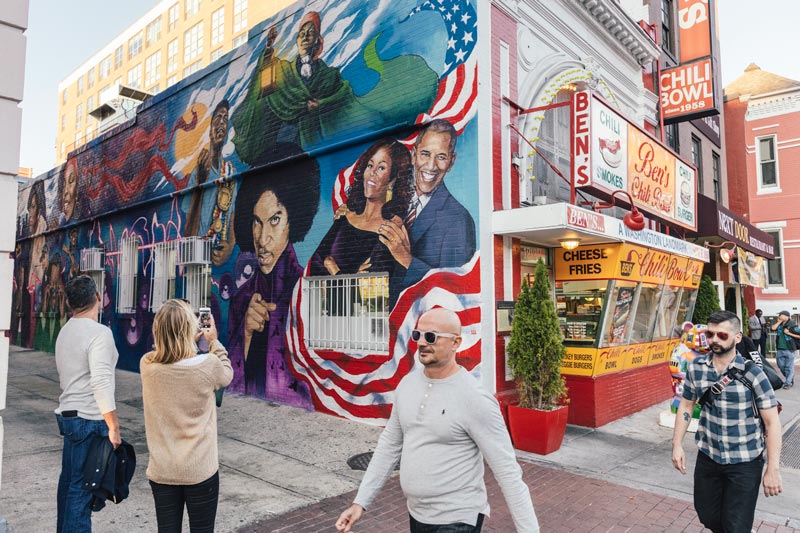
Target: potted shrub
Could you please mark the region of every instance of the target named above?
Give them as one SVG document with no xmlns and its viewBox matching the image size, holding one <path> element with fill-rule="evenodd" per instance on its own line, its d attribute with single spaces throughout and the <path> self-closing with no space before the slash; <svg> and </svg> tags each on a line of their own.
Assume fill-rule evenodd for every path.
<svg viewBox="0 0 800 533">
<path fill-rule="evenodd" d="M 720 305 L 718 293 L 709 275 L 704 275 L 701 279 L 698 290 L 698 293 L 692 319 L 694 324 L 706 324 L 707 320 L 711 313 L 720 310 Z"/>
<path fill-rule="evenodd" d="M 509 407 L 509 425 L 513 444 L 519 449 L 543 455 L 557 450 L 562 443 L 567 421 L 566 386 L 560 370 L 565 351 L 554 303 L 551 296 L 550 285 L 546 268 L 540 258 L 537 267 L 532 288 L 525 280 L 515 305 L 510 342 L 507 348 L 508 361 L 516 381 L 519 393 L 519 405 Z"/>
</svg>

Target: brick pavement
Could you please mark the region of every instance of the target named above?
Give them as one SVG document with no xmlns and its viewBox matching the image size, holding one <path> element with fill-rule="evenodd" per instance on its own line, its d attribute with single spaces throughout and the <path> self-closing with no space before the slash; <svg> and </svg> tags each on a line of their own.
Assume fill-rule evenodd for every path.
<svg viewBox="0 0 800 533">
<path fill-rule="evenodd" d="M 694 533 L 703 531 L 690 502 L 659 495 L 573 474 L 565 471 L 522 462 L 524 480 L 532 490 L 533 499 L 542 531 L 546 533 L 591 532 L 627 532 L 632 533 L 681 532 Z M 335 531 L 334 523 L 340 512 L 350 504 L 355 494 L 351 492 L 278 516 L 266 519 L 240 529 L 238 533 L 311 533 Z M 394 475 L 383 489 L 372 507 L 355 529 L 359 533 L 378 533 L 408 530 L 408 516 L 398 477 Z M 486 483 L 493 514 L 485 521 L 483 531 L 489 533 L 509 533 L 514 531 L 513 523 L 498 486 L 487 467 Z M 753 528 L 760 533 L 786 533 L 798 530 L 757 520 Z"/>
</svg>

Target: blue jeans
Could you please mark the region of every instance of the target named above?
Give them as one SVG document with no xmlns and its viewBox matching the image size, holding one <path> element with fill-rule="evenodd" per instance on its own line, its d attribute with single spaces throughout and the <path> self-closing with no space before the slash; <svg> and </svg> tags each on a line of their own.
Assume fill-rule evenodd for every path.
<svg viewBox="0 0 800 533">
<path fill-rule="evenodd" d="M 91 492 L 82 489 L 82 470 L 92 442 L 95 435 L 108 436 L 108 428 L 104 420 L 90 420 L 77 417 L 64 417 L 60 415 L 56 415 L 60 433 L 64 438 L 62 457 L 62 468 L 58 483 L 57 500 L 57 533 L 76 533 L 91 532 L 91 512 L 89 505 L 91 498 Z"/>
<path fill-rule="evenodd" d="M 698 452 L 694 475 L 694 505 L 701 523 L 715 533 L 739 533 L 750 532 L 753 524 L 756 504 L 758 497 L 764 462 L 762 456 L 750 462 L 731 464 L 718 464 L 702 452 Z"/>
<path fill-rule="evenodd" d="M 777 350 L 776 361 L 779 368 L 785 378 L 786 384 L 793 385 L 795 352 L 788 350 Z"/>
</svg>

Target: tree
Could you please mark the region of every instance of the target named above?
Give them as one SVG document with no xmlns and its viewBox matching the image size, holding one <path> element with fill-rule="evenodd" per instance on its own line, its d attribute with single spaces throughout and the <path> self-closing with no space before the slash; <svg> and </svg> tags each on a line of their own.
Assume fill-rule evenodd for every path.
<svg viewBox="0 0 800 533">
<path fill-rule="evenodd" d="M 701 280 L 699 288 L 692 320 L 694 324 L 706 324 L 707 320 L 711 313 L 720 310 L 720 304 L 717 291 L 709 275 L 704 275 Z"/>
<path fill-rule="evenodd" d="M 547 270 L 540 258 L 536 268 L 534 283 L 532 287 L 524 279 L 521 292 L 515 305 L 512 327 L 511 338 L 507 348 L 509 363 L 514 375 L 520 395 L 520 406 L 524 407 L 549 410 L 556 407 L 567 392 L 564 380 L 561 376 L 560 370 L 565 351 L 562 340 L 561 331 L 551 294 Z"/>
</svg>

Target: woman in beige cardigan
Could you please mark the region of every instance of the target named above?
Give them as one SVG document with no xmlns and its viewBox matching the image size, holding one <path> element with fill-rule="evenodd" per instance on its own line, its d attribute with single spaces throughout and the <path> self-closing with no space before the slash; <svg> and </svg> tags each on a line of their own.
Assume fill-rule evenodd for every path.
<svg viewBox="0 0 800 533">
<path fill-rule="evenodd" d="M 149 456 L 147 471 L 154 497 L 159 532 L 181 532 L 184 505 L 188 513 L 191 532 L 213 532 L 219 490 L 217 429 L 217 417 L 214 391 L 231 383 L 233 373 L 226 349 L 219 341 L 213 316 L 209 327 L 199 330 L 198 321 L 189 305 L 182 300 L 169 300 L 162 305 L 155 317 L 153 327 L 155 350 L 145 355 L 140 361 L 146 434 Z M 210 352 L 198 354 L 196 342 L 202 336 L 209 342 Z"/>
</svg>

